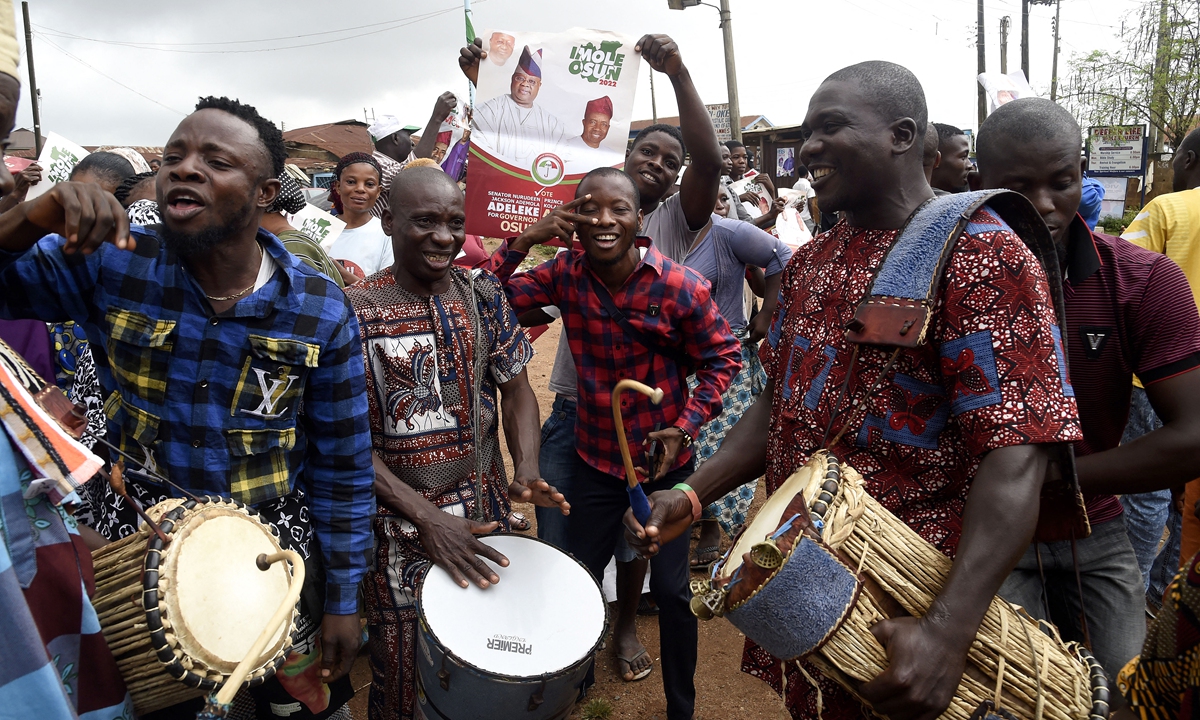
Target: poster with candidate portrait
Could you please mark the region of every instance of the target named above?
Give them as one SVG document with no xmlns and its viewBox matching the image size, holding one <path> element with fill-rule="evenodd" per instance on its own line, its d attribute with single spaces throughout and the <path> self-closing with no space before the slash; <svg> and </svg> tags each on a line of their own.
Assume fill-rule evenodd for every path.
<svg viewBox="0 0 1200 720">
<path fill-rule="evenodd" d="M 480 36 L 488 55 L 480 63 L 470 139 L 470 156 L 466 179 L 467 233 L 491 237 L 505 237 L 518 234 L 559 205 L 572 199 L 579 181 L 588 172 L 600 166 L 623 167 L 641 58 L 634 50 L 637 38 L 604 31 L 574 29 L 561 33 L 526 33 L 503 30 L 485 31 Z"/>
</svg>

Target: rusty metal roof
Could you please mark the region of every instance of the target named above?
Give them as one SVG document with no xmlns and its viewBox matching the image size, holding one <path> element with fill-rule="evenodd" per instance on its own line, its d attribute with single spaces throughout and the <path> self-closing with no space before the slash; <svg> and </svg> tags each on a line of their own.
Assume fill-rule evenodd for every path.
<svg viewBox="0 0 1200 720">
<path fill-rule="evenodd" d="M 317 147 L 339 158 L 352 152 L 372 152 L 373 148 L 365 123 L 355 120 L 345 120 L 337 122 L 294 129 L 283 133 L 284 140 L 290 151 L 305 145 Z"/>
</svg>

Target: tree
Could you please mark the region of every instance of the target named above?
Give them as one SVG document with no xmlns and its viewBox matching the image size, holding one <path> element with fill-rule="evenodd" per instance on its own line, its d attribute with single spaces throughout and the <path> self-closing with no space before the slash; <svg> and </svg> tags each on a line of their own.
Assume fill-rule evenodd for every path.
<svg viewBox="0 0 1200 720">
<path fill-rule="evenodd" d="M 1144 122 L 1150 124 L 1152 137 L 1158 137 L 1153 149 L 1160 150 L 1164 143 L 1174 148 L 1196 124 L 1200 111 L 1200 0 L 1147 0 L 1125 18 L 1119 36 L 1120 51 L 1097 51 L 1084 55 L 1074 55 L 1060 100 L 1086 125 L 1122 124 Z"/>
</svg>

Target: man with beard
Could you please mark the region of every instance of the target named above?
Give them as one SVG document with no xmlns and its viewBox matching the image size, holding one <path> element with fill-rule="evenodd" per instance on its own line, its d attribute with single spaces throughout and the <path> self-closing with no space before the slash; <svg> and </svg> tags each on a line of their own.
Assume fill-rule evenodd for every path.
<svg viewBox="0 0 1200 720">
<path fill-rule="evenodd" d="M 482 103 L 475 110 L 473 116 L 472 138 L 486 152 L 503 160 L 525 168 L 534 157 L 543 152 L 559 153 L 566 140 L 566 130 L 561 121 L 536 104 L 542 81 L 542 50 L 525 46 L 511 78 L 510 92 Z"/>
<path fill-rule="evenodd" d="M 253 690 L 261 718 L 288 711 L 291 717 L 328 718 L 353 692 L 345 676 L 361 644 L 357 591 L 369 563 L 374 495 L 361 342 L 351 305 L 332 281 L 300 262 L 273 236 L 259 229 L 262 212 L 275 201 L 286 155 L 279 130 L 251 107 L 226 98 L 208 97 L 178 126 L 166 145 L 156 187 L 164 225 L 128 231 L 115 199 L 103 192 L 82 203 L 71 182 L 0 216 L 0 315 L 78 323 L 94 349 L 109 418 L 108 439 L 142 467 L 191 492 L 231 497 L 253 507 L 278 530 L 281 543 L 307 558 L 308 574 L 291 663 L 310 665 L 319 651 L 320 675 L 303 693 L 303 708 L 275 679 Z M 143 505 L 175 493 L 168 487 L 129 482 Z M 193 717 L 196 709 L 178 705 L 167 717 Z"/>
<path fill-rule="evenodd" d="M 931 123 L 932 127 L 936 128 L 938 137 L 938 151 L 940 159 L 932 174 L 930 183 L 933 188 L 948 193 L 959 193 L 969 191 L 968 179 L 972 166 L 970 159 L 970 141 L 962 130 L 954 126 L 940 123 Z"/>
<path fill-rule="evenodd" d="M 713 214 L 723 164 L 714 127 L 675 42 L 667 35 L 652 34 L 641 37 L 635 46 L 654 71 L 667 75 L 674 89 L 680 114 L 680 127 L 658 123 L 639 131 L 627 156 L 624 170 L 637 188 L 643 220 L 641 231 L 663 255 L 680 265 Z M 543 426 L 540 467 L 546 479 L 571 501 L 576 464 L 582 463 L 575 441 L 578 377 L 565 334 L 561 336 L 548 386 L 556 395 L 553 412 Z M 651 659 L 637 637 L 636 618 L 647 562 L 636 557 L 621 540 L 617 548 L 617 615 L 614 632 L 620 674 L 625 681 L 641 680 L 651 672 Z M 588 220 L 565 207 L 557 209 L 497 250 L 491 267 L 499 267 L 509 249 L 527 254 L 532 245 L 556 240 L 570 244 L 577 224 Z M 568 521 L 553 509 L 537 509 L 539 536 L 562 547 L 566 546 Z M 481 53 L 477 45 L 468 45 L 461 52 L 460 64 L 468 78 L 474 81 Z M 534 309 L 519 316 L 523 325 L 533 326 L 552 322 L 555 316 Z M 692 160 L 677 193 L 669 196 L 690 147 Z"/>
<path fill-rule="evenodd" d="M 947 708 L 963 674 L 968 652 L 990 602 L 1032 538 L 1038 514 L 1040 489 L 1052 454 L 1047 444 L 1080 440 L 1079 420 L 1054 340 L 1058 330 L 1044 272 L 1033 253 L 985 207 L 973 214 L 968 229 L 955 240 L 933 300 L 926 343 L 913 347 L 850 342 L 848 331 L 883 259 L 914 212 L 934 197 L 922 169 L 927 113 L 923 89 L 911 71 L 891 63 L 875 61 L 847 67 L 828 77 L 809 101 L 800 160 L 811 170 L 822 210 L 842 213 L 845 219 L 798 250 L 784 272 L 778 307 L 760 356 L 769 378 L 764 392 L 688 482 L 704 504 L 765 473 L 770 492 L 823 447 L 862 473 L 866 491 L 954 562 L 944 586 L 925 617 L 883 620 L 872 631 L 887 651 L 888 669 L 857 689 L 875 713 L 894 718 L 935 718 Z M 862 704 L 809 663 L 781 661 L 749 642 L 742 667 L 783 693 L 792 717 L 861 718 Z M 690 529 L 695 499 L 679 488 L 652 494 L 652 514 L 644 529 L 629 513 L 624 520 L 634 549 L 651 556 Z M 917 423 L 910 402 L 926 404 Z M 1010 412 L 1019 403 L 1026 413 Z"/>
</svg>

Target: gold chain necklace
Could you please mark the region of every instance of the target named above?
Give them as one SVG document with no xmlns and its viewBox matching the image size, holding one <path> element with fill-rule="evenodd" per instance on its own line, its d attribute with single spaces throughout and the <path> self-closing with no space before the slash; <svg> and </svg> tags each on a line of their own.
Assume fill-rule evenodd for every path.
<svg viewBox="0 0 1200 720">
<path fill-rule="evenodd" d="M 233 300 L 241 297 L 253 289 L 257 281 L 257 274 L 255 279 L 249 286 L 234 294 L 222 297 L 216 297 L 205 294 L 205 297 L 211 301 L 218 302 Z M 260 254 L 260 270 L 264 252 L 261 244 L 259 244 Z"/>
</svg>

